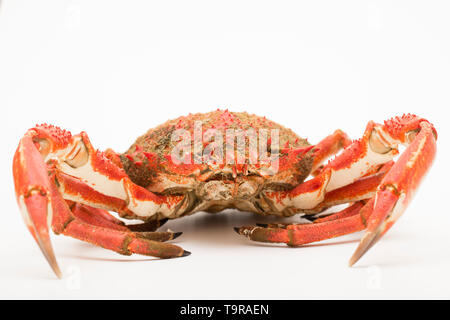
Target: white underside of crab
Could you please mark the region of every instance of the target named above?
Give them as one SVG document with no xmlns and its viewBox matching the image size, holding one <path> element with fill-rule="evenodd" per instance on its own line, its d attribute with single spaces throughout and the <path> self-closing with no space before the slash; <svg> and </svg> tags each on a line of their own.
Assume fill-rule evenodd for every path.
<svg viewBox="0 0 450 320">
<path fill-rule="evenodd" d="M 337 170 L 333 170 L 331 177 L 326 189 L 327 192 L 337 189 L 343 186 L 348 185 L 354 182 L 359 178 L 371 172 L 380 165 L 386 163 L 390 161 L 395 157 L 396 153 L 392 151 L 385 154 L 381 154 L 373 151 L 368 146 L 366 155 L 353 164 L 348 168 Z"/>
<path fill-rule="evenodd" d="M 90 187 L 96 191 L 109 196 L 117 198 L 123 200 L 127 200 L 127 195 L 124 188 L 123 183 L 120 179 L 120 181 L 112 180 L 105 176 L 93 170 L 93 169 L 89 160 L 85 165 L 77 168 L 72 167 L 63 162 L 60 162 L 59 167 L 60 167 L 60 171 L 66 174 L 79 179 Z"/>
</svg>

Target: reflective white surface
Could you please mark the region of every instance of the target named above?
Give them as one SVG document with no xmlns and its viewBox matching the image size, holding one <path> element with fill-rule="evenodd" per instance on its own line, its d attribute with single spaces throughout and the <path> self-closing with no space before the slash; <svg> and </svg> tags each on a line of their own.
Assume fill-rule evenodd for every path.
<svg viewBox="0 0 450 320">
<path fill-rule="evenodd" d="M 0 298 L 245 298 L 249 299 L 352 298 L 449 298 L 450 275 L 450 218 L 447 202 L 448 195 L 450 52 L 450 4 L 445 1 L 422 2 L 408 1 L 328 1 L 303 3 L 298 1 L 229 1 L 225 3 L 212 1 L 123 2 L 113 1 L 17 1 L 2 1 L 0 16 L 0 105 L 2 111 L 0 173 L 3 206 L 0 227 Z M 346 265 L 362 234 L 355 234 L 299 248 L 253 243 L 235 233 L 232 227 L 280 219 L 260 217 L 232 210 L 214 215 L 201 213 L 167 223 L 164 228 L 185 232 L 175 242 L 193 253 L 190 257 L 161 260 L 138 256 L 125 257 L 64 236 L 53 236 L 54 248 L 65 278 L 57 280 L 22 221 L 14 196 L 11 168 L 13 154 L 20 138 L 27 129 L 42 121 L 58 125 L 75 133 L 85 130 L 96 148 L 104 149 L 110 147 L 119 152 L 126 150 L 136 137 L 167 119 L 192 112 L 205 112 L 219 107 L 264 115 L 294 130 L 313 144 L 339 127 L 355 139 L 361 136 L 368 120 L 380 121 L 405 112 L 415 113 L 431 120 L 438 130 L 438 154 L 434 165 L 405 214 L 380 242 L 351 269 Z"/>
</svg>

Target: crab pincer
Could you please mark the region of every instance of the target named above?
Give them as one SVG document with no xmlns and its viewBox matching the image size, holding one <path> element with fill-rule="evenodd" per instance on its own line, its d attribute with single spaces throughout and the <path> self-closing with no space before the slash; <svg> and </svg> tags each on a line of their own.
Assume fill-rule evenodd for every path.
<svg viewBox="0 0 450 320">
<path fill-rule="evenodd" d="M 163 258 L 186 256 L 191 254 L 178 246 L 163 242 L 177 238 L 182 233 L 164 232 L 157 232 L 153 231 L 168 220 L 153 221 L 139 225 L 134 225 L 129 228 L 101 208 L 91 207 L 87 204 L 101 205 L 105 198 L 92 193 L 89 198 L 83 201 L 83 193 L 90 188 L 81 181 L 71 184 L 72 189 L 60 189 L 69 178 L 59 171 L 61 164 L 52 157 L 64 159 L 65 164 L 75 168 L 85 165 L 92 165 L 93 157 L 100 155 L 94 152 L 92 148 L 86 147 L 90 143 L 78 137 L 74 138 L 67 132 L 53 126 L 41 125 L 29 130 L 20 141 L 13 160 L 13 170 L 17 201 L 26 225 L 36 241 L 55 274 L 60 278 L 62 274 L 56 260 L 50 239 L 49 231 L 51 227 L 56 234 L 64 234 L 127 255 L 135 253 Z M 123 214 L 129 214 L 125 201 L 116 198 L 113 202 L 121 207 Z M 111 175 L 117 179 L 127 179 L 118 167 Z M 136 188 L 132 190 L 127 189 L 125 180 L 122 185 L 130 195 L 142 190 Z M 140 200 L 145 201 L 146 196 L 145 191 Z M 74 198 L 82 201 L 73 203 Z M 102 161 L 109 161 L 105 157 Z"/>
<path fill-rule="evenodd" d="M 13 160 L 13 167 L 14 179 L 18 204 L 25 222 L 31 234 L 38 244 L 40 248 L 56 275 L 60 278 L 62 275 L 55 258 L 49 235 L 49 224 L 52 218 L 52 207 L 50 203 L 50 183 L 47 172 L 46 166 L 42 160 L 41 155 L 33 142 L 33 138 L 37 133 L 29 131 L 21 140 Z"/>
<path fill-rule="evenodd" d="M 391 131 L 394 138 L 398 139 L 402 143 L 409 143 L 408 147 L 384 178 L 379 186 L 373 201 L 367 204 L 367 210 L 372 211 L 367 222 L 367 230 L 355 252 L 349 262 L 350 267 L 354 264 L 387 232 L 403 213 L 411 200 L 417 188 L 433 162 L 436 152 L 436 143 L 437 133 L 433 126 L 427 121 L 423 119 L 411 119 L 412 124 L 404 121 L 402 127 L 391 122 L 386 124 L 387 128 L 387 132 Z"/>
<path fill-rule="evenodd" d="M 421 181 L 431 166 L 435 156 L 437 134 L 435 128 L 425 119 L 409 114 L 385 121 L 383 125 L 369 123 L 363 138 L 352 143 L 339 155 L 322 168 L 319 174 L 313 179 L 288 192 L 266 194 L 268 198 L 276 199 L 276 203 L 291 203 L 303 194 L 315 194 L 322 199 L 316 207 L 308 208 L 309 213 L 320 212 L 331 205 L 348 202 L 365 200 L 365 204 L 358 202 L 341 211 L 324 218 L 313 218 L 311 224 L 273 224 L 258 226 L 247 226 L 235 228 L 236 232 L 255 241 L 287 244 L 291 246 L 298 246 L 363 230 L 367 230 L 349 262 L 350 266 L 354 265 L 394 224 L 406 209 Z M 398 153 L 397 148 L 400 143 L 408 146 L 394 164 L 392 157 Z M 348 185 L 349 174 L 362 169 L 363 173 L 359 179 L 353 180 Z M 364 165 L 372 163 L 385 163 L 375 171 Z M 330 175 L 325 182 L 319 180 L 326 174 Z M 308 182 L 312 187 L 303 188 Z M 320 186 L 326 186 L 322 190 Z"/>
</svg>

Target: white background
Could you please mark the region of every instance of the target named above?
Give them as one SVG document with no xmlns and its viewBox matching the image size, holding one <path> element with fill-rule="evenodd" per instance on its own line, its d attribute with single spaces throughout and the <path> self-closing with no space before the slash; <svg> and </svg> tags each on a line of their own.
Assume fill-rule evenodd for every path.
<svg viewBox="0 0 450 320">
<path fill-rule="evenodd" d="M 264 299 L 337 298 L 450 298 L 450 218 L 448 206 L 448 158 L 450 86 L 450 3 L 446 1 L 149 1 L 16 1 L 2 1 L 0 16 L 0 69 L 1 145 L 0 170 L 2 202 L 0 229 L 0 298 L 235 298 Z M 436 161 L 406 213 L 384 238 L 353 268 L 347 267 L 347 261 L 356 247 L 361 233 L 299 248 L 252 243 L 234 233 L 232 227 L 267 220 L 246 213 L 230 211 L 214 215 L 201 213 L 165 224 L 171 229 L 185 233 L 174 242 L 194 253 L 189 257 L 170 260 L 159 260 L 141 256 L 125 257 L 64 236 L 53 236 L 54 247 L 65 278 L 57 280 L 22 221 L 14 197 L 11 167 L 13 154 L 21 136 L 36 123 L 48 122 L 77 133 L 82 130 L 87 131 L 95 147 L 124 152 L 139 134 L 166 120 L 192 112 L 206 112 L 219 107 L 264 115 L 294 130 L 314 143 L 340 127 L 355 139 L 360 137 L 368 120 L 381 121 L 395 115 L 411 112 L 427 118 L 435 124 L 439 135 Z"/>
</svg>

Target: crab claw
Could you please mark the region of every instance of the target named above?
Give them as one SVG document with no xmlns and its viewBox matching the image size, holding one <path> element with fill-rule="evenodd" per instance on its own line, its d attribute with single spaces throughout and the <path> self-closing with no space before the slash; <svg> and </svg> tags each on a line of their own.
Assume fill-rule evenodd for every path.
<svg viewBox="0 0 450 320">
<path fill-rule="evenodd" d="M 408 143 L 409 145 L 383 179 L 373 199 L 367 203 L 362 210 L 368 210 L 366 212 L 369 217 L 367 223 L 367 230 L 358 247 L 349 262 L 350 267 L 354 264 L 384 235 L 403 213 L 413 196 L 417 188 L 433 162 L 436 152 L 436 131 L 432 124 L 425 120 L 412 115 L 407 115 L 400 118 L 395 118 L 386 122 L 383 131 L 388 133 L 391 139 Z M 410 134 L 415 134 L 412 139 Z"/>
<path fill-rule="evenodd" d="M 32 235 L 38 244 L 41 250 L 57 277 L 61 279 L 62 274 L 57 263 L 51 243 L 49 233 L 49 229 L 47 220 L 51 220 L 51 208 L 46 195 L 42 194 L 40 190 L 30 190 L 31 192 L 29 196 L 25 197 L 22 196 L 19 200 L 19 205 L 26 224 Z"/>
<path fill-rule="evenodd" d="M 373 210 L 368 221 L 367 229 L 365 234 L 361 240 L 359 245 L 349 262 L 349 266 L 351 266 L 357 262 L 387 231 L 392 226 L 395 221 L 388 221 L 388 217 L 393 211 L 395 205 L 400 197 L 391 192 L 394 190 L 389 190 L 378 193 L 376 201 L 370 201 L 363 210 Z"/>
<path fill-rule="evenodd" d="M 384 122 L 382 129 L 393 139 L 407 144 L 412 142 L 416 136 L 421 130 L 423 123 L 427 123 L 436 140 L 437 138 L 437 132 L 433 125 L 427 120 L 413 114 L 405 114 L 400 117 L 395 117 Z"/>
<path fill-rule="evenodd" d="M 40 148 L 38 140 L 34 140 L 37 136 L 37 132 L 33 130 L 29 130 L 21 140 L 14 156 L 13 163 L 13 171 L 16 195 L 17 201 L 22 213 L 23 218 L 27 226 L 56 275 L 61 279 L 61 273 L 56 260 L 50 240 L 49 231 L 49 226 L 52 220 L 51 189 L 50 182 L 46 166 L 42 159 L 42 156 L 38 148 Z"/>
</svg>

